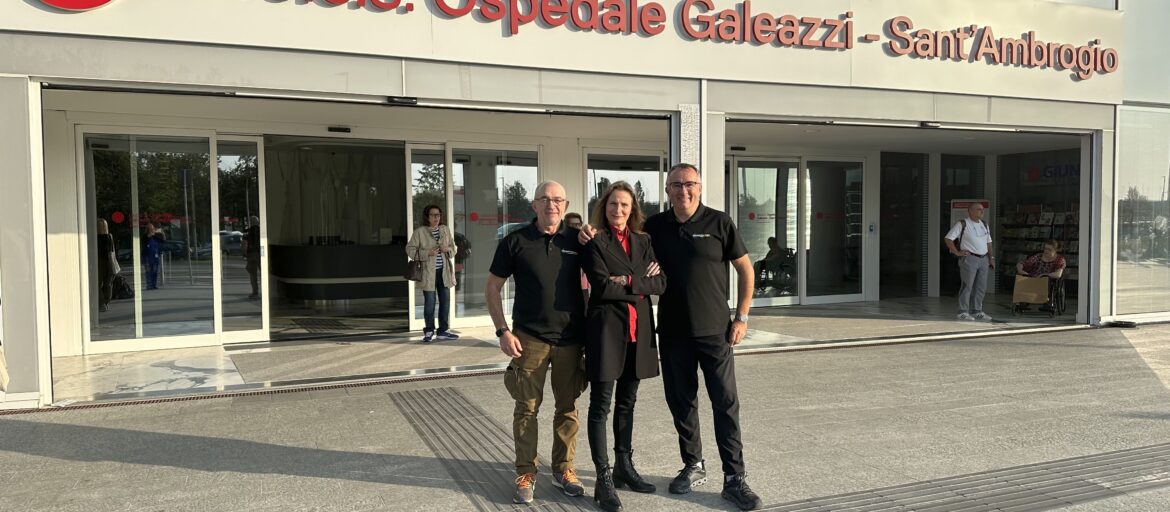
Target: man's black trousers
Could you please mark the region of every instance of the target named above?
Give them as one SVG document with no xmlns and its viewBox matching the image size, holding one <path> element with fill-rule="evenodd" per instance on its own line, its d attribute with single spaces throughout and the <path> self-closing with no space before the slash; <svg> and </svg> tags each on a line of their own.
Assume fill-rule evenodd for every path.
<svg viewBox="0 0 1170 512">
<path fill-rule="evenodd" d="M 724 334 L 704 337 L 661 337 L 659 346 L 661 354 L 665 393 L 678 435 L 681 454 L 684 464 L 695 464 L 703 459 L 697 403 L 698 369 L 702 370 L 713 413 L 716 439 L 725 475 L 745 473 L 739 418 L 739 406 L 734 367 L 733 351 Z"/>
</svg>

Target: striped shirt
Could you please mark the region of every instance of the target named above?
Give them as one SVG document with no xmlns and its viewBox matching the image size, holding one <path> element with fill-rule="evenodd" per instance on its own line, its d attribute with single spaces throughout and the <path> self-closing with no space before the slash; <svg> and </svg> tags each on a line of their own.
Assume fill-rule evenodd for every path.
<svg viewBox="0 0 1170 512">
<path fill-rule="evenodd" d="M 444 261 L 442 252 L 440 251 L 436 256 L 435 269 L 442 269 L 443 267 Z M 440 229 L 437 227 L 431 229 L 431 233 L 437 245 L 440 238 Z"/>
</svg>

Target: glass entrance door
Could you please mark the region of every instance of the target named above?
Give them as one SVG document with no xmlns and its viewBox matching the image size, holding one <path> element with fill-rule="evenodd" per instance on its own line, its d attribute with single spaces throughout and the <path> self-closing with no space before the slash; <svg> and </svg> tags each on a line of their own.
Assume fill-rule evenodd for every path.
<svg viewBox="0 0 1170 512">
<path fill-rule="evenodd" d="M 864 231 L 863 226 L 863 190 L 864 166 L 861 160 L 835 159 L 805 159 L 806 174 L 805 203 L 807 224 L 806 233 L 806 256 L 807 266 L 804 302 L 842 302 L 863 300 L 862 268 Z"/>
<path fill-rule="evenodd" d="M 159 131 L 82 127 L 79 134 L 85 184 L 83 204 L 87 204 L 84 242 L 87 296 L 85 352 L 94 353 L 220 344 L 226 341 L 250 341 L 266 339 L 267 330 L 264 227 L 261 219 L 263 176 L 261 143 L 255 138 L 217 138 L 214 133 L 198 131 Z"/>
<path fill-rule="evenodd" d="M 263 176 L 263 139 L 258 137 L 219 137 L 216 146 L 218 174 L 217 189 L 219 212 L 218 251 L 212 243 L 196 248 L 193 257 L 196 261 L 216 261 L 220 280 L 218 295 L 222 313 L 221 330 L 227 342 L 259 341 L 268 339 L 269 325 L 268 304 L 269 298 L 266 215 L 266 195 L 261 193 L 265 184 Z M 220 256 L 218 260 L 212 259 L 213 253 Z"/>
<path fill-rule="evenodd" d="M 730 166 L 734 171 L 730 185 L 735 191 L 734 216 L 752 260 L 756 279 L 753 306 L 804 304 L 853 301 L 863 299 L 862 271 L 864 250 L 863 207 L 864 162 L 859 159 L 837 158 L 788 158 L 738 157 L 732 159 Z"/>
<path fill-rule="evenodd" d="M 440 225 L 452 226 L 448 197 L 448 160 L 445 147 L 441 145 L 406 144 L 406 157 L 409 164 L 407 195 L 410 232 L 406 233 L 408 241 L 415 229 L 428 223 L 425 209 L 430 206 L 438 206 L 441 211 Z M 421 286 L 415 282 L 409 282 L 410 292 L 409 312 L 409 327 L 411 331 L 422 331 L 425 321 L 425 297 Z M 424 267 L 424 271 L 434 273 L 435 269 L 432 257 Z M 449 305 L 455 290 L 447 289 Z M 457 248 L 456 261 L 462 258 Z M 457 243 L 459 236 L 455 234 Z"/>
<path fill-rule="evenodd" d="M 736 161 L 735 187 L 737 199 L 736 222 L 753 263 L 756 287 L 753 304 L 758 306 L 795 304 L 799 303 L 800 265 L 797 258 L 801 251 L 802 239 L 800 235 L 802 229 L 798 213 L 800 181 L 799 159 L 740 159 Z"/>
</svg>

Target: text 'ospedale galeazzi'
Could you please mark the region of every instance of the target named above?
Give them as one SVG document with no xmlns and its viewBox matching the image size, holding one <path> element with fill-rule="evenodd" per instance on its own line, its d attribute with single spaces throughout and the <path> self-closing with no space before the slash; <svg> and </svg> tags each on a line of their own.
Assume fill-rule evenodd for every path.
<svg viewBox="0 0 1170 512">
<path fill-rule="evenodd" d="M 816 48 L 843 51 L 853 50 L 855 43 L 868 44 L 884 41 L 888 55 L 916 58 L 1071 71 L 1073 79 L 1086 80 L 1096 74 L 1110 74 L 1120 67 L 1120 57 L 1115 49 L 1102 46 L 1099 38 L 1083 44 L 1040 41 L 1032 30 L 1019 37 L 996 38 L 992 27 L 975 24 L 944 30 L 916 29 L 912 19 L 899 15 L 885 22 L 882 34 L 867 33 L 856 37 L 852 10 L 830 18 L 779 14 L 756 9 L 751 0 L 745 0 L 730 8 L 718 10 L 714 0 L 685 0 L 677 10 L 678 34 L 685 39 L 704 42 L 788 48 Z M 470 16 L 483 23 L 502 23 L 506 35 L 518 35 L 527 24 L 542 29 L 566 28 L 571 30 L 604 34 L 654 37 L 666 32 L 669 17 L 663 3 L 634 0 L 431 0 L 439 16 L 452 19 Z M 351 4 L 369 9 L 406 15 L 413 12 L 413 4 L 406 0 L 324 0 L 329 5 Z"/>
</svg>

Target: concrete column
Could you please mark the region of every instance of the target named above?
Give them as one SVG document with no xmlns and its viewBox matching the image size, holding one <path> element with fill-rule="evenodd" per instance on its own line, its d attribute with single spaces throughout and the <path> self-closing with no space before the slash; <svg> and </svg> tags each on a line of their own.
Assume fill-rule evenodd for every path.
<svg viewBox="0 0 1170 512">
<path fill-rule="evenodd" d="M 3 317 L 2 341 L 11 379 L 8 391 L 0 403 L 0 408 L 31 407 L 48 404 L 52 400 L 48 327 L 48 315 L 45 204 L 40 85 L 24 77 L 0 76 L 0 154 L 5 155 L 0 164 L 0 219 L 4 219 L 4 229 L 0 231 L 0 311 Z"/>
<path fill-rule="evenodd" d="M 671 164 L 685 162 L 699 165 L 702 151 L 701 145 L 702 141 L 701 129 L 702 121 L 701 106 L 697 104 L 679 104 L 679 111 L 672 116 L 672 133 Z"/>
<path fill-rule="evenodd" d="M 1116 203 L 1118 195 L 1116 188 L 1116 130 L 1103 130 L 1082 138 L 1081 169 L 1081 203 L 1082 218 L 1080 226 L 1078 297 L 1084 297 L 1078 303 L 1077 321 L 1098 324 L 1116 315 L 1116 254 L 1115 245 Z"/>
<path fill-rule="evenodd" d="M 724 112 L 707 112 L 705 116 L 704 132 L 706 136 L 703 145 L 704 153 L 702 162 L 695 165 L 701 165 L 703 172 L 704 191 L 703 200 L 705 204 L 719 210 L 730 212 L 732 207 L 726 201 L 726 191 L 730 184 L 724 175 L 726 144 L 726 124 Z"/>
</svg>

